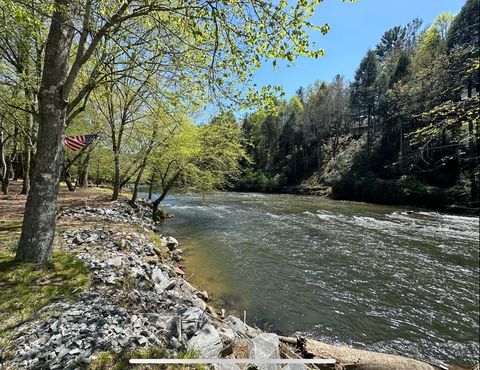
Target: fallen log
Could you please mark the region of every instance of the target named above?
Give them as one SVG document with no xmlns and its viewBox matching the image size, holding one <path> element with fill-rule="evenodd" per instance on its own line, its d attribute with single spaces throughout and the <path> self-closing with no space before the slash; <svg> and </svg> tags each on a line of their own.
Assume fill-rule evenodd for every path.
<svg viewBox="0 0 480 370">
<path fill-rule="evenodd" d="M 303 358 L 332 358 L 336 360 L 337 364 L 336 368 L 341 369 L 370 370 L 401 370 L 405 369 L 416 370 L 442 370 L 446 368 L 402 356 L 356 349 L 349 347 L 328 344 L 310 339 L 279 336 L 279 340 L 284 343 L 294 347 L 301 353 Z"/>
</svg>

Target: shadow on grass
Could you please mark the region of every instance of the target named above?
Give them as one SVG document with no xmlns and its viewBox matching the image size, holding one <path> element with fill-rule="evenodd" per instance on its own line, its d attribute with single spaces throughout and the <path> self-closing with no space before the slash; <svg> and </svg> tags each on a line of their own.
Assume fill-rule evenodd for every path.
<svg viewBox="0 0 480 370">
<path fill-rule="evenodd" d="M 11 333 L 12 329 L 31 318 L 41 308 L 53 302 L 61 300 L 71 300 L 89 284 L 90 278 L 87 266 L 73 255 L 63 252 L 55 252 L 52 260 L 47 266 L 43 267 L 30 263 L 18 264 L 14 259 L 14 254 L 10 252 L 1 252 L 0 257 L 0 287 L 1 291 L 0 310 L 0 340 L 7 340 Z"/>
</svg>

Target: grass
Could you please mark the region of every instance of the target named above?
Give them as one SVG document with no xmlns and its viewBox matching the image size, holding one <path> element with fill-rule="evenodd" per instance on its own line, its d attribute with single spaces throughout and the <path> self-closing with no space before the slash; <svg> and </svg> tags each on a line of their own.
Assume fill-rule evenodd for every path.
<svg viewBox="0 0 480 370">
<path fill-rule="evenodd" d="M 18 244 L 19 239 L 22 226 L 22 221 L 14 221 L 16 222 L 11 222 L 4 224 L 0 224 L 0 253 L 5 252 L 11 252 L 15 250 Z"/>
<path fill-rule="evenodd" d="M 140 359 L 149 359 L 154 358 L 158 359 L 163 358 L 171 358 L 167 350 L 162 347 L 152 346 L 153 347 L 139 348 L 131 350 L 126 350 L 119 353 L 105 352 L 100 353 L 93 357 L 89 369 L 92 370 L 122 370 L 133 369 L 137 370 L 160 369 L 178 370 L 183 369 L 190 369 L 203 370 L 207 368 L 202 365 L 135 365 L 129 364 L 129 360 L 133 358 Z M 198 358 L 198 353 L 192 351 L 178 354 L 175 358 L 182 359 L 193 359 Z"/>
<path fill-rule="evenodd" d="M 162 240 L 162 236 L 154 232 L 149 232 L 148 237 L 151 243 L 161 252 L 162 256 L 162 260 L 164 260 L 169 259 L 169 255 L 168 250 L 163 244 Z"/>
<path fill-rule="evenodd" d="M 52 261 L 47 266 L 43 267 L 31 263 L 25 264 L 19 264 L 14 261 L 14 252 L 0 252 L 0 288 L 1 292 L 0 309 L 0 345 L 8 341 L 14 328 L 25 321 L 33 317 L 39 309 L 53 302 L 61 300 L 71 300 L 89 284 L 90 278 L 87 266 L 73 255 L 65 252 L 54 252 Z"/>
</svg>

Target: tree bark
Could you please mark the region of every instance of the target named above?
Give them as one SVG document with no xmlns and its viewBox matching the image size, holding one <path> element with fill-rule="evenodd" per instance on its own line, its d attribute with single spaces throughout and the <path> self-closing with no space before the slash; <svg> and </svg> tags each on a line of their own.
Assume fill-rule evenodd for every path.
<svg viewBox="0 0 480 370">
<path fill-rule="evenodd" d="M 114 171 L 115 169 L 113 188 L 112 201 L 114 201 L 118 200 L 120 188 L 120 164 L 119 153 L 116 153 L 114 157 Z"/>
<path fill-rule="evenodd" d="M 23 183 L 22 187 L 21 194 L 28 194 L 30 188 L 31 156 L 31 150 L 30 145 L 27 138 L 25 136 L 24 141 L 24 147 L 25 145 L 23 156 Z M 28 133 L 31 129 L 31 115 L 28 115 L 27 122 L 26 121 Z"/>
<path fill-rule="evenodd" d="M 5 175 L 2 180 L 1 189 L 2 187 L 2 192 L 4 195 L 8 195 L 9 183 L 11 177 L 13 177 L 12 164 L 12 160 L 10 156 L 6 156 L 5 159 L 6 168 L 5 171 Z"/>
<path fill-rule="evenodd" d="M 157 211 L 160 204 L 167 195 L 172 188 L 179 176 L 180 176 L 181 172 L 180 171 L 175 173 L 175 174 L 169 182 L 164 186 L 162 190 L 162 194 L 153 202 L 153 209 L 154 213 Z"/>
<path fill-rule="evenodd" d="M 79 187 L 84 188 L 88 187 L 88 179 L 89 169 L 91 157 L 91 153 L 89 152 L 88 152 L 85 159 L 82 164 L 82 170 L 80 174 L 80 176 Z"/>
<path fill-rule="evenodd" d="M 26 147 L 24 152 L 23 153 L 23 179 L 22 190 L 20 194 L 27 194 L 30 190 L 30 170 L 31 152 L 29 147 Z"/>
<path fill-rule="evenodd" d="M 154 177 L 153 172 L 150 179 L 149 189 L 148 198 L 150 201 L 152 198 L 153 191 Z"/>
<path fill-rule="evenodd" d="M 56 0 L 45 50 L 44 67 L 38 99 L 39 111 L 39 126 L 37 144 L 31 188 L 27 198 L 19 247 L 16 254 L 16 260 L 20 262 L 34 262 L 40 264 L 46 264 L 51 258 L 56 222 L 56 210 L 58 190 L 63 160 L 63 142 L 65 122 L 69 91 L 64 91 L 64 85 L 68 75 L 68 64 L 74 29 L 71 19 L 71 0 Z"/>
<path fill-rule="evenodd" d="M 143 174 L 144 167 L 142 167 L 139 171 L 136 178 L 134 185 L 134 187 L 131 200 L 132 203 L 135 203 L 138 195 L 138 186 L 140 182 L 142 174 Z"/>
</svg>

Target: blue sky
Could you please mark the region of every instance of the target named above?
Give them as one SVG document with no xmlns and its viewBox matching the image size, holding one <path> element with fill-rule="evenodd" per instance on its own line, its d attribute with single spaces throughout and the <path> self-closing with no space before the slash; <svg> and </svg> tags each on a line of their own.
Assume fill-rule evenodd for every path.
<svg viewBox="0 0 480 370">
<path fill-rule="evenodd" d="M 385 31 L 397 25 L 404 25 L 414 18 L 421 18 L 424 22 L 424 26 L 429 24 L 443 11 L 458 13 L 465 1 L 461 0 L 359 0 L 355 3 L 345 2 L 338 0 L 325 0 L 318 6 L 313 19 L 313 23 L 321 25 L 327 23 L 332 27 L 326 36 L 319 34 L 311 36 L 317 46 L 324 49 L 326 53 L 324 57 L 317 59 L 301 58 L 296 61 L 294 66 L 288 68 L 281 64 L 280 71 L 274 71 L 271 62 L 267 62 L 255 75 L 255 83 L 259 86 L 272 84 L 282 86 L 287 98 L 291 97 L 299 86 L 307 86 L 317 80 L 331 81 L 336 74 L 341 74 L 348 79 L 352 79 L 361 59 L 369 49 L 375 46 Z"/>
</svg>

